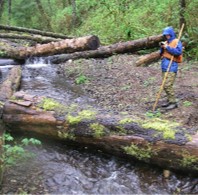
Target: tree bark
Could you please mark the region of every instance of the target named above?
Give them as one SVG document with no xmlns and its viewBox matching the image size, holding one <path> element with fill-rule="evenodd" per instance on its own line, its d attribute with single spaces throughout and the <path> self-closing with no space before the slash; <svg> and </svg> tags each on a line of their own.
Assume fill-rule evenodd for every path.
<svg viewBox="0 0 198 195">
<path fill-rule="evenodd" d="M 0 101 L 5 101 L 10 98 L 13 94 L 13 93 L 17 91 L 20 85 L 21 77 L 21 68 L 20 66 L 16 66 L 12 68 L 9 74 L 6 79 L 0 86 Z"/>
<path fill-rule="evenodd" d="M 197 165 L 198 167 L 198 133 L 195 133 L 190 141 L 183 139 L 185 135 L 178 134 L 178 137 L 173 140 L 169 140 L 155 137 L 160 132 L 153 129 L 145 129 L 135 122 L 130 122 L 122 125 L 120 122 L 123 116 L 104 115 L 104 113 L 97 113 L 94 115 L 90 115 L 90 118 L 76 118 L 77 121 L 71 119 L 71 114 L 66 112 L 59 115 L 56 111 L 45 111 L 36 105 L 41 105 L 42 99 L 41 97 L 33 96 L 26 94 L 23 92 L 17 92 L 15 95 L 15 100 L 7 101 L 4 106 L 3 115 L 3 120 L 7 126 L 14 130 L 34 132 L 45 135 L 54 137 L 56 139 L 60 139 L 69 141 L 73 141 L 73 143 L 86 145 L 93 147 L 98 148 L 111 154 L 128 157 L 128 159 L 133 158 L 165 168 L 172 169 L 195 172 L 198 172 Z M 133 121 L 133 116 L 127 116 L 131 117 L 131 121 Z M 96 131 L 100 132 L 98 135 Z M 78 110 L 76 110 L 78 116 Z"/>
<path fill-rule="evenodd" d="M 15 31 L 20 32 L 24 32 L 34 34 L 38 34 L 44 36 L 52 37 L 54 38 L 67 39 L 71 39 L 74 37 L 69 37 L 65 35 L 56 33 L 43 31 L 35 29 L 32 29 L 20 27 L 12 26 L 0 25 L 0 30 Z"/>
<path fill-rule="evenodd" d="M 159 51 L 155 51 L 157 52 L 153 52 L 149 54 L 139 57 L 139 59 L 135 62 L 136 66 L 147 66 L 151 63 L 159 60 L 160 59 L 160 55 Z"/>
<path fill-rule="evenodd" d="M 3 13 L 4 2 L 5 4 L 4 0 L 0 0 L 0 21 Z"/>
<path fill-rule="evenodd" d="M 41 23 L 43 20 L 43 24 L 45 24 L 47 29 L 50 31 L 52 31 L 52 28 L 49 17 L 45 11 L 40 0 L 35 0 L 36 3 L 39 11 L 40 11 L 41 16 L 42 20 Z"/>
<path fill-rule="evenodd" d="M 54 42 L 63 40 L 61 39 L 52 38 L 48 37 L 45 37 L 37 35 L 24 35 L 9 33 L 0 33 L 0 38 L 9 39 L 21 39 L 34 41 L 34 42 L 43 44 L 44 43 Z"/>
<path fill-rule="evenodd" d="M 153 48 L 159 45 L 157 44 L 163 39 L 162 35 L 159 35 L 155 36 L 151 36 L 147 38 L 140 39 L 131 41 L 123 42 L 107 46 L 100 47 L 96 50 L 90 51 L 77 52 L 70 54 L 65 54 L 52 56 L 46 57 L 46 60 L 50 60 L 51 62 L 56 64 L 64 62 L 70 59 L 88 58 L 92 58 L 107 57 L 115 54 L 128 53 L 126 52 L 131 53 L 142 49 Z"/>
<path fill-rule="evenodd" d="M 1 46 L 1 50 L 6 54 L 4 56 L 8 58 L 21 59 L 25 59 L 31 57 L 40 56 L 55 55 L 53 54 L 68 53 L 77 51 L 88 50 L 94 50 L 98 48 L 99 46 L 99 41 L 98 37 L 89 35 L 91 36 L 87 36 L 74 39 L 67 39 L 57 42 L 49 42 L 51 43 L 41 45 L 37 44 L 36 46 L 30 47 L 13 47 L 7 48 L 7 44 L 5 47 Z"/>
<path fill-rule="evenodd" d="M 182 24 L 186 24 L 185 25 L 184 27 L 186 31 L 187 29 L 185 17 L 186 2 L 185 0 L 179 0 L 180 9 L 179 12 L 180 16 L 179 20 L 180 28 L 182 27 Z"/>
<path fill-rule="evenodd" d="M 8 23 L 9 25 L 11 21 L 12 9 L 12 0 L 8 0 Z"/>
<path fill-rule="evenodd" d="M 75 0 L 71 0 L 72 8 L 72 28 L 74 28 L 76 24 L 77 20 L 76 6 L 76 1 Z"/>
</svg>

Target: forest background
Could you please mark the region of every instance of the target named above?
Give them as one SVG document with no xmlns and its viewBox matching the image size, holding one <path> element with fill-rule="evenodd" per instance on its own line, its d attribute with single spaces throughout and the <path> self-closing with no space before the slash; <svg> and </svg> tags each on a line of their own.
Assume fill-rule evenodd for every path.
<svg viewBox="0 0 198 195">
<path fill-rule="evenodd" d="M 0 23 L 6 25 L 17 26 L 61 33 L 70 36 L 76 37 L 88 35 L 97 35 L 100 39 L 102 45 L 106 45 L 122 41 L 125 41 L 137 39 L 153 35 L 161 34 L 163 29 L 167 26 L 173 26 L 177 33 L 182 23 L 185 23 L 185 31 L 183 34 L 182 41 L 188 44 L 184 52 L 187 59 L 198 59 L 198 19 L 197 15 L 198 5 L 198 0 L 117 0 L 30 0 L 0 0 Z"/>
</svg>

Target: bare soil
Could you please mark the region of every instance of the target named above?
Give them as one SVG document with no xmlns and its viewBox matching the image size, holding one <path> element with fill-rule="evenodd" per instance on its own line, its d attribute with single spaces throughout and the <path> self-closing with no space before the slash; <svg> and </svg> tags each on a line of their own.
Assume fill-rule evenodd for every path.
<svg viewBox="0 0 198 195">
<path fill-rule="evenodd" d="M 144 117 L 151 113 L 158 92 L 162 83 L 160 61 L 152 64 L 146 67 L 136 67 L 135 62 L 139 56 L 135 55 L 123 54 L 125 55 L 115 55 L 111 57 L 102 59 L 81 59 L 73 61 L 69 60 L 61 66 L 61 70 L 67 79 L 69 78 L 74 85 L 78 85 L 83 89 L 85 94 L 94 99 L 96 104 L 108 111 L 112 111 L 118 114 L 126 114 Z M 197 127 L 198 125 L 198 62 L 194 61 L 185 61 L 180 64 L 175 85 L 175 92 L 178 103 L 178 108 L 168 111 L 162 109 L 161 105 L 166 102 L 166 96 L 164 92 L 162 94 L 157 107 L 157 112 L 160 117 L 164 119 L 168 119 L 172 121 L 180 122 L 183 126 L 190 127 Z"/>
</svg>

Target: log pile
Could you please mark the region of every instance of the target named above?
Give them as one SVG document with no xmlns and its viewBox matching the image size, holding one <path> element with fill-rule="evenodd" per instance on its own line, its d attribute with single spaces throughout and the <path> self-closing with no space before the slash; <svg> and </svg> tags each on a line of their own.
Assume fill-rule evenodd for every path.
<svg viewBox="0 0 198 195">
<path fill-rule="evenodd" d="M 107 57 L 115 54 L 130 53 L 135 52 L 139 50 L 153 48 L 157 47 L 159 42 L 163 39 L 162 35 L 151 36 L 146 38 L 124 42 L 121 42 L 114 44 L 106 46 L 100 46 L 100 41 L 98 37 L 93 35 L 83 37 L 75 38 L 68 37 L 64 35 L 49 32 L 45 32 L 37 30 L 18 27 L 0 25 L 0 30 L 6 31 L 10 31 L 30 33 L 31 34 L 17 34 L 0 32 L 0 38 L 4 38 L 13 40 L 20 39 L 25 39 L 38 43 L 30 47 L 22 45 L 20 47 L 15 44 L 11 44 L 8 42 L 3 42 L 0 47 L 2 53 L 2 57 L 7 58 L 11 58 L 15 59 L 22 60 L 26 59 L 30 57 L 41 57 L 45 56 L 46 60 L 50 60 L 54 63 L 61 63 L 66 61 L 69 59 L 88 58 L 92 58 Z"/>
<path fill-rule="evenodd" d="M 157 46 L 158 46 L 158 44 L 162 39 L 163 37 L 160 35 L 156 35 L 158 36 L 152 36 L 145 38 L 132 41 L 123 42 L 114 44 L 112 45 L 99 47 L 97 50 L 87 51 L 77 52 L 69 54 L 66 54 L 51 56 L 45 58 L 46 60 L 50 60 L 51 62 L 56 64 L 64 62 L 70 59 L 89 58 L 93 58 L 108 57 L 116 54 L 131 53 L 143 49 L 153 48 Z"/>
</svg>

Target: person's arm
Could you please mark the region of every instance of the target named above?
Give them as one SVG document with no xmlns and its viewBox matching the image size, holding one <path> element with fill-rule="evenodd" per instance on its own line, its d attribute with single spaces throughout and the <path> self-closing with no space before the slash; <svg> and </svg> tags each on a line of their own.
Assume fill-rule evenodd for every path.
<svg viewBox="0 0 198 195">
<path fill-rule="evenodd" d="M 178 56 L 182 54 L 182 45 L 181 41 L 179 41 L 177 47 L 175 48 L 173 48 L 167 45 L 166 48 L 166 49 L 169 53 L 173 55 Z"/>
<path fill-rule="evenodd" d="M 164 48 L 161 47 L 160 50 L 160 55 L 161 57 L 164 51 Z"/>
</svg>

